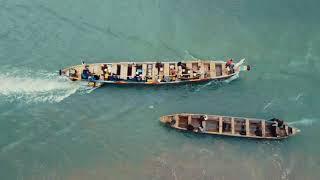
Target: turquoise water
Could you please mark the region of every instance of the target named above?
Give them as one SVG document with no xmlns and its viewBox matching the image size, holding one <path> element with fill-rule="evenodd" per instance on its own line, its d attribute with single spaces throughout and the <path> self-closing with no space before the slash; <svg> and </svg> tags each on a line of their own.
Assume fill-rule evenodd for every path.
<svg viewBox="0 0 320 180">
<path fill-rule="evenodd" d="M 319 5 L 318 1 L 282 0 L 257 1 L 243 0 L 199 0 L 142 0 L 124 1 L 80 0 L 76 1 L 66 0 L 44 1 L 0 0 L 0 174 L 1 179 L 68 179 L 212 179 L 218 180 L 231 179 L 316 179 L 320 176 L 319 137 L 320 101 L 319 92 L 320 44 Z M 115 62 L 128 59 L 146 61 L 156 59 L 178 60 L 182 59 L 205 58 L 226 59 L 230 57 L 237 59 L 245 57 L 252 66 L 252 71 L 240 74 L 239 78 L 230 82 L 211 83 L 202 85 L 192 85 L 156 87 L 125 87 L 107 86 L 91 91 L 81 84 L 67 81 L 55 75 L 60 68 L 80 63 L 82 58 L 89 62 Z M 260 141 L 196 135 L 178 132 L 162 126 L 159 122 L 159 116 L 176 112 L 190 112 L 268 118 L 276 116 L 284 119 L 302 130 L 302 134 L 283 141 Z"/>
</svg>

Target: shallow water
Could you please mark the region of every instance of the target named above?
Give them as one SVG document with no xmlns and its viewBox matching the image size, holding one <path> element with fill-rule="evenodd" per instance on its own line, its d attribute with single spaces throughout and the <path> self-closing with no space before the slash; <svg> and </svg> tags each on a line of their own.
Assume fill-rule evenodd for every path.
<svg viewBox="0 0 320 180">
<path fill-rule="evenodd" d="M 0 0 L 0 169 L 1 179 L 184 179 L 318 179 L 320 167 L 318 133 L 320 114 L 318 110 L 320 103 L 319 93 L 320 43 L 318 1 L 302 1 L 295 0 L 267 1 L 231 0 L 227 1 L 209 0 L 192 1 L 188 0 L 171 1 L 167 0 L 101 1 L 44 1 Z M 227 59 L 229 56 L 238 59 L 245 57 L 252 66 L 252 71 L 240 74 L 239 78 L 232 81 L 193 85 L 154 87 L 127 87 L 107 86 L 91 91 L 82 84 L 68 81 L 56 75 L 59 68 L 80 63 L 82 58 L 89 62 L 115 62 L 123 60 L 180 59 L 206 58 Z M 159 122 L 159 116 L 177 112 L 193 112 L 265 118 L 280 117 L 303 131 L 298 136 L 282 141 L 261 141 L 197 135 L 179 132 L 162 126 Z"/>
</svg>

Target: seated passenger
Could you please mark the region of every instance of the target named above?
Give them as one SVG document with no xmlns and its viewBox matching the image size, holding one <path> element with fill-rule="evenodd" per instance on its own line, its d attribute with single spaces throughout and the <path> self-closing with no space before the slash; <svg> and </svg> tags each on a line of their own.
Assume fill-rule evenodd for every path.
<svg viewBox="0 0 320 180">
<path fill-rule="evenodd" d="M 172 78 L 173 81 L 175 81 L 177 76 L 176 70 L 173 68 L 170 69 L 170 74 Z"/>
<path fill-rule="evenodd" d="M 262 131 L 259 126 L 257 126 L 255 131 L 255 135 L 258 136 L 262 136 Z"/>
<path fill-rule="evenodd" d="M 81 76 L 82 79 L 88 79 L 90 75 L 90 72 L 87 66 L 83 69 Z"/>
<path fill-rule="evenodd" d="M 203 116 L 202 114 L 198 120 L 200 127 L 203 128 L 203 121 L 207 120 L 208 119 L 207 115 L 205 115 Z"/>
<path fill-rule="evenodd" d="M 142 72 L 140 73 L 141 72 L 137 70 L 136 74 L 134 78 L 137 82 L 143 81 L 142 80 Z"/>
<path fill-rule="evenodd" d="M 109 80 L 110 73 L 108 72 L 107 71 L 104 75 L 104 80 Z"/>
<path fill-rule="evenodd" d="M 188 131 L 193 131 L 194 129 L 194 127 L 192 125 L 188 124 L 186 128 Z"/>
<path fill-rule="evenodd" d="M 284 126 L 284 121 L 276 118 L 273 118 L 268 121 L 277 122 L 279 128 L 283 128 Z"/>
<path fill-rule="evenodd" d="M 246 124 L 242 123 L 240 131 L 240 135 L 246 135 L 245 125 Z"/>
</svg>

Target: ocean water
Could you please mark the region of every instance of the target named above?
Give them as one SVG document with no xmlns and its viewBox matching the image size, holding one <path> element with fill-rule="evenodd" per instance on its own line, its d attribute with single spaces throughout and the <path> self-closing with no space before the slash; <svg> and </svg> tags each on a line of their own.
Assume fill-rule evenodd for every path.
<svg viewBox="0 0 320 180">
<path fill-rule="evenodd" d="M 319 135 L 320 121 L 320 75 L 320 45 L 319 2 L 315 0 L 271 0 L 267 1 L 235 0 L 222 1 L 218 0 L 103 0 L 79 1 L 63 0 L 48 1 L 38 0 L 0 0 L 0 180 L 30 180 L 134 179 L 212 179 L 216 180 L 245 179 L 285 180 L 297 179 L 317 180 L 320 176 Z M 208 58 L 225 60 L 230 57 L 237 59 L 245 57 L 252 67 L 252 71 L 240 74 L 239 78 L 232 81 L 193 85 L 154 87 L 127 87 L 107 86 L 91 91 L 81 83 L 71 82 L 56 75 L 60 68 L 80 63 L 82 58 L 89 62 L 115 62 L 125 60 L 135 60 L 146 61 L 155 59 L 174 60 L 198 58 Z M 191 112 L 265 118 L 280 117 L 302 130 L 301 134 L 284 141 L 261 141 L 198 135 L 179 132 L 162 126 L 159 122 L 159 116 L 178 112 Z"/>
</svg>

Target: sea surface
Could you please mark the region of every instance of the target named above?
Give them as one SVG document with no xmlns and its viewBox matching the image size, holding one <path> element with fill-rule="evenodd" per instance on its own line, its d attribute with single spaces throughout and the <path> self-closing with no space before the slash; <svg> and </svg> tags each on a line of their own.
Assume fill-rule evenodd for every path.
<svg viewBox="0 0 320 180">
<path fill-rule="evenodd" d="M 320 44 L 319 1 L 312 0 L 164 0 L 52 0 L 0 0 L 0 180 L 98 180 L 102 179 L 123 180 L 132 179 L 143 180 L 181 179 L 239 180 L 317 180 L 320 176 L 320 109 Z M 244 58 L 252 67 L 252 71 L 243 73 L 235 80 L 195 85 L 152 87 L 128 87 L 106 86 L 93 90 L 88 89 L 83 83 L 71 82 L 57 75 L 58 69 L 86 61 L 88 63 L 103 62 L 198 59 L 206 58 L 224 60 L 231 57 L 237 60 Z M 302 130 L 299 135 L 283 141 L 262 141 L 189 134 L 167 128 L 159 123 L 159 116 L 178 112 L 191 112 L 263 118 L 279 117 Z"/>
</svg>

